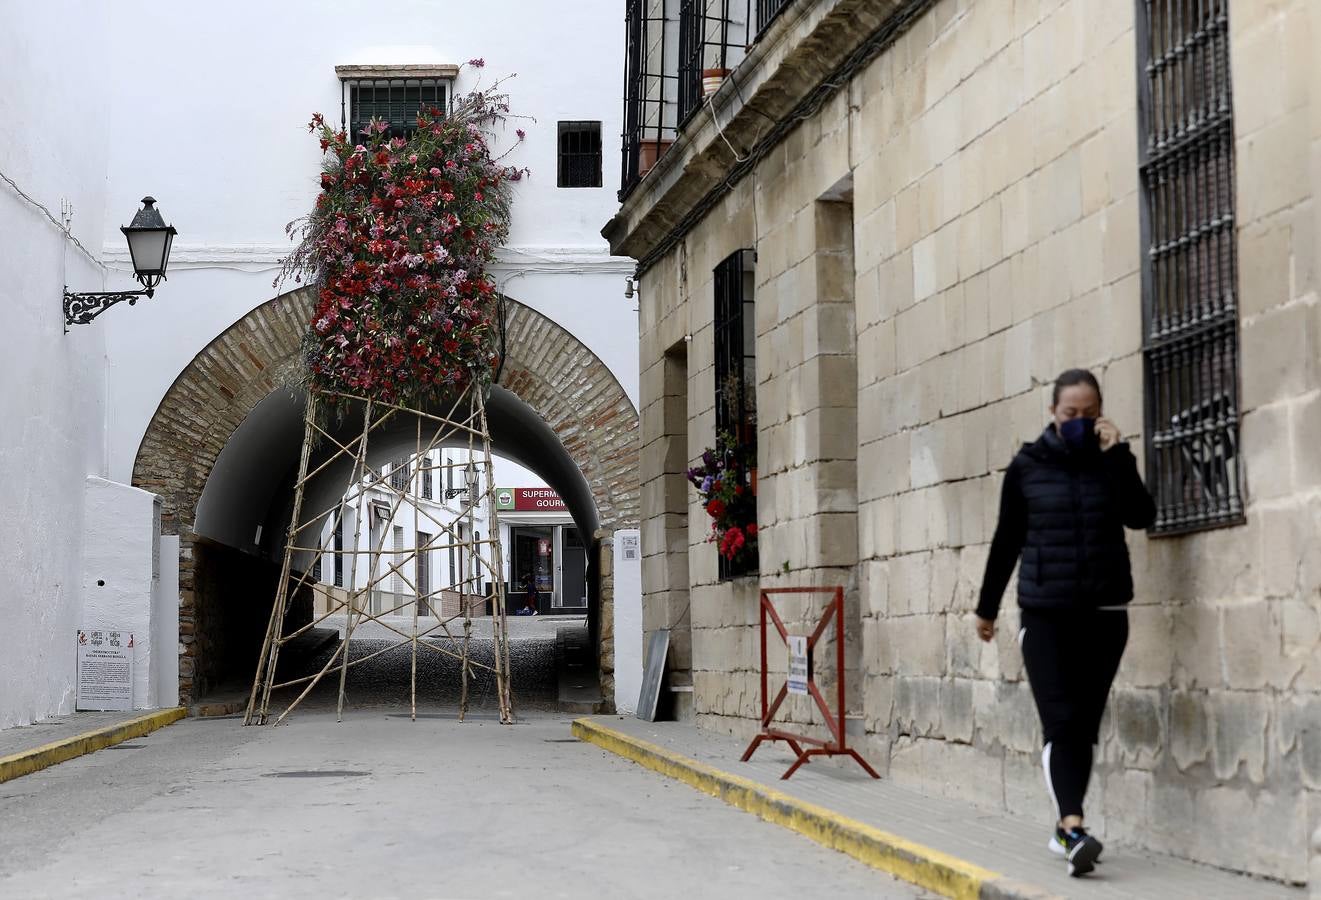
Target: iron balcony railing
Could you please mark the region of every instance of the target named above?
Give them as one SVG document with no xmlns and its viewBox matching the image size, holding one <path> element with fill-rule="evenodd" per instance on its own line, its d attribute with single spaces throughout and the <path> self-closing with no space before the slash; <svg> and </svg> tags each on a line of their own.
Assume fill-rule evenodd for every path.
<svg viewBox="0 0 1321 900">
<path fill-rule="evenodd" d="M 734 70 L 777 16 L 795 0 L 628 0 L 626 10 L 626 53 L 620 201 L 625 199 L 668 149 L 679 131 L 704 100 L 704 76 L 710 74 L 715 85 Z"/>
</svg>

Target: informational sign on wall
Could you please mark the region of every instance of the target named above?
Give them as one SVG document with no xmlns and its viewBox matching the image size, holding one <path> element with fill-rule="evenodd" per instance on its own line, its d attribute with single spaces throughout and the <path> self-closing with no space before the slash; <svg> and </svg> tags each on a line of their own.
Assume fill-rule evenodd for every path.
<svg viewBox="0 0 1321 900">
<path fill-rule="evenodd" d="M 133 706 L 133 662 L 135 639 L 132 632 L 103 629 L 81 630 L 77 632 L 78 649 L 77 658 L 77 709 L 95 711 L 131 710 Z"/>
<path fill-rule="evenodd" d="M 620 543 L 622 560 L 632 561 L 640 559 L 640 538 L 639 534 L 633 533 L 622 535 Z"/>
<path fill-rule="evenodd" d="M 792 694 L 806 695 L 808 691 L 807 687 L 809 667 L 808 654 L 808 640 L 807 636 L 789 635 L 786 639 L 789 654 L 787 688 L 788 692 Z"/>
</svg>

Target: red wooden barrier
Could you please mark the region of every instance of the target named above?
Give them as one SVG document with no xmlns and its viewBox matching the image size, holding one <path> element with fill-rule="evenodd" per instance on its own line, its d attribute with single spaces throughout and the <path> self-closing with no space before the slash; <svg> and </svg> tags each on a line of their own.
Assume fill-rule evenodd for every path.
<svg viewBox="0 0 1321 900">
<path fill-rule="evenodd" d="M 763 589 L 760 594 L 761 730 L 745 751 L 741 761 L 748 761 L 763 741 L 785 741 L 798 758 L 780 778 L 787 779 L 813 756 L 851 756 L 873 778 L 880 777 L 856 750 L 847 746 L 845 730 L 845 678 L 843 600 L 843 587 L 837 586 Z M 824 594 L 832 595 L 815 629 L 808 639 L 807 691 L 824 717 L 832 739 L 824 739 L 795 733 L 774 726 L 772 720 L 788 695 L 788 679 L 781 685 L 773 700 L 769 700 L 768 677 L 768 621 L 772 623 L 787 653 L 789 633 L 770 599 L 772 594 Z M 836 640 L 836 711 L 832 709 L 815 681 L 812 650 L 833 623 Z"/>
</svg>

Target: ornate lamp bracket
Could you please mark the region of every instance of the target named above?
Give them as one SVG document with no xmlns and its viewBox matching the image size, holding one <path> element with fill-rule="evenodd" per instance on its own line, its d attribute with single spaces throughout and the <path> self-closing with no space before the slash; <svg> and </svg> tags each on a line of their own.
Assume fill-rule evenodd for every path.
<svg viewBox="0 0 1321 900">
<path fill-rule="evenodd" d="M 63 306 L 65 317 L 65 333 L 70 325 L 87 324 L 112 306 L 126 299 L 130 305 L 134 305 L 139 297 L 145 296 L 149 298 L 154 295 L 154 289 L 130 291 L 95 293 L 80 293 L 70 292 L 66 286 L 63 292 Z"/>
</svg>

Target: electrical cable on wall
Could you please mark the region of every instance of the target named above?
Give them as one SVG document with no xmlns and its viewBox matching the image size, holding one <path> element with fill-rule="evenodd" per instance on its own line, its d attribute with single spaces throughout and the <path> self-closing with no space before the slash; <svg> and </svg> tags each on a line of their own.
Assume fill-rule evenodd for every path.
<svg viewBox="0 0 1321 900">
<path fill-rule="evenodd" d="M 0 180 L 4 181 L 26 202 L 44 214 L 47 219 L 95 265 L 103 269 L 107 268 L 103 263 L 89 252 L 73 234 L 67 225 L 57 220 L 47 207 L 33 198 L 20 188 L 15 181 L 2 171 L 0 171 Z"/>
</svg>

